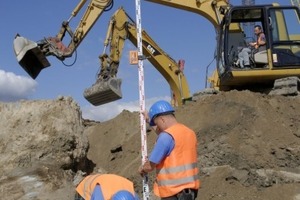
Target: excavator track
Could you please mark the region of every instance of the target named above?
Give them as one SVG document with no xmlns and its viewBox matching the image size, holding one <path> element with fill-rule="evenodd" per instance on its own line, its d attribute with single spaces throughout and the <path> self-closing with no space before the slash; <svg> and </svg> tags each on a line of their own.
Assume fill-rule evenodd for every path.
<svg viewBox="0 0 300 200">
<path fill-rule="evenodd" d="M 90 87 L 86 89 L 85 89 L 83 94 L 86 100 L 92 104 L 92 105 L 97 106 L 111 102 L 118 100 L 122 98 L 121 86 L 122 80 L 120 79 L 115 78 L 111 78 L 108 80 L 97 80 L 97 82 Z"/>
<path fill-rule="evenodd" d="M 299 92 L 300 80 L 298 77 L 294 76 L 292 77 L 288 77 L 275 80 L 273 89 L 271 91 L 269 94 L 272 95 L 276 95 L 291 96 L 295 96 L 299 95 Z"/>
</svg>

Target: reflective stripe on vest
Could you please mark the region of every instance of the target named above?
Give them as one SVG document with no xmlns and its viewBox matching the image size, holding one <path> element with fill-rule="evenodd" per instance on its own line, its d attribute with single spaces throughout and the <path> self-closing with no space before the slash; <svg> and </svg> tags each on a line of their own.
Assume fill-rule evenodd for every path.
<svg viewBox="0 0 300 200">
<path fill-rule="evenodd" d="M 184 184 L 196 181 L 199 179 L 198 175 L 196 175 L 192 176 L 178 179 L 169 180 L 157 181 L 158 186 L 164 186 L 173 185 L 177 185 Z"/>
<path fill-rule="evenodd" d="M 191 163 L 193 164 L 188 164 L 174 167 L 166 168 L 156 169 L 157 174 L 164 174 L 177 173 L 183 171 L 190 170 L 196 168 L 197 168 L 197 163 Z"/>
</svg>

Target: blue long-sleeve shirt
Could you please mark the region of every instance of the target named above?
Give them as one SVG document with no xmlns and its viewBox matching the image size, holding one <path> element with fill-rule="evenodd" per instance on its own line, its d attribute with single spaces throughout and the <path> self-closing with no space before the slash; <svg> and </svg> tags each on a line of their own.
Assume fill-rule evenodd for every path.
<svg viewBox="0 0 300 200">
<path fill-rule="evenodd" d="M 165 132 L 161 132 L 158 136 L 156 143 L 153 149 L 149 158 L 149 161 L 155 163 L 155 164 L 159 164 L 166 156 L 170 155 L 171 151 L 174 149 L 175 143 L 174 138 L 169 134 Z"/>
</svg>

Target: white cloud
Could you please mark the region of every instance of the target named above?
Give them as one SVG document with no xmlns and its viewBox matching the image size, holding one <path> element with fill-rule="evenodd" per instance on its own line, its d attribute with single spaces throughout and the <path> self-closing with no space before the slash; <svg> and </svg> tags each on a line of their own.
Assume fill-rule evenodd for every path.
<svg viewBox="0 0 300 200">
<path fill-rule="evenodd" d="M 26 99 L 27 97 L 35 92 L 37 86 L 37 82 L 34 80 L 30 78 L 22 76 L 16 75 L 14 73 L 10 72 L 5 72 L 4 70 L 0 70 L 0 101 L 15 101 L 21 99 Z"/>
<path fill-rule="evenodd" d="M 82 107 L 83 118 L 92 120 L 101 121 L 101 122 L 106 121 L 115 117 L 119 114 L 124 110 L 127 110 L 132 112 L 136 111 L 140 111 L 139 105 L 140 105 L 139 99 L 135 101 L 127 102 L 113 102 L 99 106 L 95 107 L 96 106 L 88 106 Z M 145 104 L 146 102 L 145 108 L 146 106 L 147 111 L 153 103 L 159 100 L 165 100 L 170 101 L 170 97 L 165 96 L 167 97 L 157 97 L 149 99 L 146 99 Z"/>
</svg>

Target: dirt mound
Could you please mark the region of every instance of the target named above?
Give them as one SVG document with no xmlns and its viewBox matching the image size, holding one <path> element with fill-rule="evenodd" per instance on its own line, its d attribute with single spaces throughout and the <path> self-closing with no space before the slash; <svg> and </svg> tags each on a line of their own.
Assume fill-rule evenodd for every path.
<svg viewBox="0 0 300 200">
<path fill-rule="evenodd" d="M 296 195 L 300 195 L 300 130 L 299 106 L 300 97 L 269 96 L 258 93 L 232 91 L 215 95 L 208 95 L 198 96 L 197 100 L 177 109 L 176 116 L 179 121 L 187 125 L 197 132 L 199 143 L 199 166 L 201 170 L 202 187 L 199 193 L 199 199 L 294 199 Z M 140 141 L 138 124 L 139 120 L 138 113 L 131 113 L 125 111 L 116 118 L 93 127 L 88 136 L 91 146 L 88 154 L 90 159 L 94 161 L 97 166 L 103 167 L 105 171 L 123 175 L 133 180 L 141 190 L 141 179 L 136 173 L 137 168 L 140 164 Z M 156 138 L 154 133 L 150 131 L 148 139 L 149 153 L 153 146 Z"/>
<path fill-rule="evenodd" d="M 176 109 L 176 116 L 179 121 L 192 128 L 197 134 L 199 145 L 198 149 L 199 157 L 200 176 L 202 183 L 198 199 L 220 199 L 224 200 L 240 199 L 251 200 L 255 199 L 262 200 L 300 200 L 300 116 L 299 97 L 270 96 L 257 93 L 232 91 L 213 95 L 203 95 L 197 96 L 195 101 L 189 102 L 182 107 Z M 139 117 L 137 112 L 132 113 L 125 110 L 115 118 L 102 123 L 82 120 L 80 111 L 76 106 L 72 107 L 73 101 L 60 101 L 56 100 L 46 105 L 47 111 L 40 106 L 40 102 L 22 102 L 33 106 L 28 108 L 27 117 L 19 118 L 17 113 L 20 108 L 14 104 L 0 104 L 1 113 L 7 113 L 5 118 L 0 123 L 1 137 L 8 138 L 8 131 L 14 138 L 1 141 L 1 167 L 0 191 L 12 189 L 14 183 L 20 184 L 20 177 L 31 178 L 29 181 L 48 183 L 36 199 L 46 199 L 51 196 L 51 192 L 56 191 L 56 199 L 73 199 L 74 191 L 74 184 L 80 180 L 83 172 L 117 173 L 134 181 L 138 192 L 141 192 L 142 179 L 137 173 L 137 168 L 141 163 Z M 27 165 L 21 166 L 19 161 L 24 160 L 21 153 L 17 154 L 15 161 L 11 162 L 9 146 L 19 146 L 27 135 L 44 135 L 48 139 L 42 145 L 40 141 L 31 139 L 28 149 L 32 155 Z M 65 165 L 63 161 L 53 162 L 56 156 L 60 158 L 65 156 L 47 153 L 41 154 L 41 149 L 52 148 L 50 152 L 58 152 L 81 156 L 68 156 L 74 165 Z M 42 155 L 46 164 L 38 165 L 38 180 L 32 179 L 32 171 L 27 168 L 39 162 L 38 155 Z M 157 136 L 151 130 L 148 134 L 148 148 L 150 153 Z M 29 194 L 25 192 L 22 198 L 17 198 L 7 192 L 8 199 L 26 199 L 24 196 Z M 71 147 L 66 148 L 63 142 L 67 137 L 67 141 L 73 141 Z M 47 179 L 40 179 L 40 174 L 48 173 L 52 177 Z M 27 122 L 28 116 L 35 117 L 37 124 Z M 57 166 L 50 174 L 42 166 L 52 169 L 48 166 Z M 42 122 L 48 124 L 38 129 L 34 128 Z M 64 124 L 67 115 L 74 120 Z M 150 188 L 154 179 L 153 172 L 150 176 Z M 49 117 L 38 120 L 41 116 L 38 111 Z M 53 146 L 53 138 L 60 142 Z M 29 148 L 29 147 L 40 145 L 41 148 Z M 66 108 L 71 108 L 67 113 L 63 114 Z M 38 131 L 33 134 L 29 131 L 34 129 Z M 87 137 L 89 145 L 88 149 L 85 142 Z M 79 150 L 80 154 L 73 154 Z M 11 170 L 2 170 L 7 167 Z M 9 163 L 6 167 L 3 163 Z M 23 178 L 23 182 L 29 180 Z M 2 134 L 3 130 L 7 133 Z M 14 171 L 15 166 L 18 170 Z"/>
<path fill-rule="evenodd" d="M 73 180 L 74 172 L 81 169 L 88 170 L 89 161 L 86 158 L 86 153 L 88 149 L 88 142 L 87 138 L 84 134 L 84 127 L 79 108 L 77 104 L 70 98 L 61 97 L 56 100 L 38 101 L 22 101 L 14 103 L 0 103 L 1 118 L 0 123 L 0 134 L 1 138 L 0 143 L 0 176 L 0 189 L 2 196 L 8 199 L 47 199 L 47 195 L 53 196 L 52 191 L 58 191 L 62 188 L 66 189 L 70 187 Z"/>
</svg>

